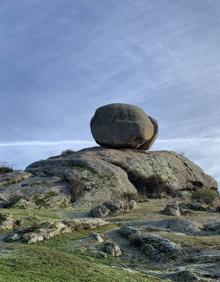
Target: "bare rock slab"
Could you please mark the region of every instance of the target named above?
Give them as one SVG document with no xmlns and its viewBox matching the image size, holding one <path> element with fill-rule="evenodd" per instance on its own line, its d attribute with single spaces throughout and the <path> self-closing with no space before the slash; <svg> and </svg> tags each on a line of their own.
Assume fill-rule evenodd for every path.
<svg viewBox="0 0 220 282">
<path fill-rule="evenodd" d="M 46 207 L 50 208 L 65 207 L 72 203 L 76 207 L 94 207 L 109 202 L 123 201 L 126 205 L 133 200 L 135 201 L 150 198 L 175 197 L 187 194 L 188 195 L 203 187 L 216 191 L 217 187 L 216 181 L 193 162 L 183 156 L 173 152 L 165 151 L 146 151 L 126 149 L 114 149 L 95 147 L 53 157 L 43 161 L 36 162 L 27 167 L 26 170 L 31 177 L 9 186 L 5 189 L 0 189 L 0 205 L 9 207 L 16 203 L 21 199 L 32 202 L 39 207 Z"/>
</svg>

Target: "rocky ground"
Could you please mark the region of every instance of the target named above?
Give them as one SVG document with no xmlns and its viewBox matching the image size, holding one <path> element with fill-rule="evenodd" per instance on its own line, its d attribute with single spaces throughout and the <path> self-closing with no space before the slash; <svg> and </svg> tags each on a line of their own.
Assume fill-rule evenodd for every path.
<svg viewBox="0 0 220 282">
<path fill-rule="evenodd" d="M 76 207 L 93 207 L 107 201 L 123 201 L 126 205 L 132 200 L 141 200 L 147 198 L 160 198 L 167 195 L 171 197 L 182 196 L 184 197 L 189 195 L 193 192 L 204 187 L 213 191 L 217 191 L 217 183 L 212 177 L 208 175 L 194 163 L 182 155 L 173 152 L 165 151 L 147 151 L 124 149 L 119 150 L 107 148 L 93 147 L 74 152 L 70 150 L 64 152 L 60 155 L 51 157 L 46 160 L 36 162 L 27 167 L 25 171 L 8 173 L 4 176 L 0 177 L 0 207 L 10 207 L 14 205 L 21 205 L 20 200 L 26 200 L 26 205 L 30 207 L 36 207 L 61 208 L 73 205 Z"/>
<path fill-rule="evenodd" d="M 132 149 L 119 149 L 96 147 L 81 150 L 77 152 L 67 150 L 60 154 L 34 163 L 27 167 L 25 171 L 15 171 L 1 167 L 0 174 L 0 281 L 20 282 L 41 281 L 45 282 L 54 281 L 156 281 L 220 281 L 220 203 L 216 181 L 194 163 L 183 156 L 174 152 L 164 151 L 147 151 Z M 155 132 L 149 140 L 154 139 Z"/>
<path fill-rule="evenodd" d="M 130 281 L 220 281 L 220 227 L 219 212 L 216 210 L 206 209 L 203 204 L 204 211 L 193 206 L 188 214 L 167 215 L 164 209 L 170 199 L 151 199 L 145 202 L 140 202 L 137 207 L 129 212 L 107 216 L 103 219 L 89 217 L 90 209 L 75 209 L 71 207 L 60 209 L 33 208 L 23 209 L 19 208 L 1 209 L 0 224 L 0 256 L 1 260 L 0 269 L 0 281 Z M 176 203 L 172 208 L 184 206 Z"/>
</svg>

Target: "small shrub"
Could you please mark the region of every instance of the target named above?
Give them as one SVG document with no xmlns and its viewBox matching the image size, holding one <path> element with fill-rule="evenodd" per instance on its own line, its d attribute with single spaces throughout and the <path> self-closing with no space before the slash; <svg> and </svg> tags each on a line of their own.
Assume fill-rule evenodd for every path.
<svg viewBox="0 0 220 282">
<path fill-rule="evenodd" d="M 219 196 L 217 192 L 208 188 L 200 188 L 202 189 L 198 189 L 192 193 L 191 199 L 198 202 L 210 205 L 217 203 L 219 199 Z"/>
<path fill-rule="evenodd" d="M 3 165 L 1 165 L 0 168 L 0 174 L 3 174 L 13 172 L 13 171 L 12 167 L 7 166 Z"/>
<path fill-rule="evenodd" d="M 4 222 L 6 220 L 10 217 L 11 217 L 11 215 L 7 213 L 3 212 L 1 212 L 0 215 L 0 223 Z"/>
<path fill-rule="evenodd" d="M 166 195 L 173 197 L 178 196 L 178 194 L 175 188 L 171 185 L 167 181 L 163 179 L 159 176 L 155 175 L 148 178 L 146 182 L 146 186 L 149 194 L 150 194 L 152 198 L 158 198 L 162 197 Z"/>
<path fill-rule="evenodd" d="M 162 198 L 168 196 L 174 197 L 179 196 L 179 194 L 173 186 L 168 183 L 168 182 L 158 175 L 153 175 L 147 178 L 148 179 L 143 179 L 130 173 L 128 173 L 128 175 L 129 179 L 138 191 L 138 195 L 139 194 L 148 198 Z"/>
<path fill-rule="evenodd" d="M 123 193 L 123 199 L 127 202 L 129 202 L 133 200 L 137 202 L 138 202 L 138 197 L 136 193 Z"/>
<path fill-rule="evenodd" d="M 54 173 L 50 171 L 43 170 L 44 175 L 48 177 L 50 177 L 54 176 Z"/>
<path fill-rule="evenodd" d="M 68 156 L 74 154 L 74 151 L 70 149 L 66 149 L 68 150 L 64 150 L 61 154 L 61 156 L 66 157 L 64 156 Z"/>
</svg>

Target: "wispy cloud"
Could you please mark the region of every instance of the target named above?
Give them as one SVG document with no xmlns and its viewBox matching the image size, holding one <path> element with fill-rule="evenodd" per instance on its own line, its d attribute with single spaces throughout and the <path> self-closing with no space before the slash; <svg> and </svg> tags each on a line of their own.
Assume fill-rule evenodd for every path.
<svg viewBox="0 0 220 282">
<path fill-rule="evenodd" d="M 35 140 L 31 140 L 33 141 L 28 141 L 0 142 L 0 147 L 6 147 L 33 146 L 47 146 L 66 145 L 70 144 L 75 145 L 79 144 L 82 145 L 91 145 L 96 144 L 95 141 L 89 140 L 60 140 L 50 141 L 52 140 L 47 141 Z M 161 139 L 157 139 L 157 144 L 161 144 L 166 143 L 170 144 L 181 143 L 191 143 L 198 142 L 196 143 L 211 142 L 220 142 L 220 138 L 211 138 L 205 137 L 207 138 L 179 138 Z"/>
<path fill-rule="evenodd" d="M 58 153 L 68 147 L 75 149 L 92 146 L 89 122 L 95 110 L 98 106 L 112 102 L 124 102 L 138 105 L 159 121 L 159 138 L 152 148 L 183 152 L 214 176 L 219 177 L 220 141 L 220 114 L 219 110 L 220 98 L 220 54 L 219 50 L 220 40 L 220 27 L 219 23 L 220 1 L 197 0 L 193 1 L 159 0 L 140 0 L 136 1 L 130 0 L 108 1 L 99 0 L 89 1 L 49 1 L 41 0 L 33 1 L 1 0 L 0 5 L 1 24 L 0 29 L 1 38 L 0 53 L 0 90 L 1 102 L 0 153 L 1 159 L 15 163 L 19 167 L 23 167 L 33 161 Z"/>
<path fill-rule="evenodd" d="M 95 143 L 93 141 L 81 140 L 68 140 L 50 141 L 39 141 L 35 140 L 37 141 L 24 141 L 6 142 L 2 142 L 0 143 L 0 147 L 12 147 L 29 146 L 48 146 L 65 145 L 79 145 L 77 144 L 84 145 L 91 145 Z"/>
<path fill-rule="evenodd" d="M 0 143 L 0 151 L 1 161 L 6 161 L 15 164 L 17 168 L 23 168 L 31 163 L 40 159 L 44 159 L 54 155 L 60 154 L 63 150 L 68 149 L 78 150 L 87 147 L 98 146 L 93 140 L 62 140 L 42 141 L 36 140 L 34 141 L 26 141 L 8 142 Z M 214 176 L 220 182 L 220 169 L 219 165 L 220 153 L 220 138 L 211 138 L 207 137 L 205 138 L 181 138 L 161 139 L 157 139 L 151 150 L 168 150 L 183 154 L 203 168 L 206 172 Z"/>
<path fill-rule="evenodd" d="M 184 143 L 188 142 L 186 143 L 199 142 L 197 143 L 206 142 L 220 142 L 220 138 L 202 137 L 204 138 L 178 138 L 162 139 L 157 139 L 157 142 L 162 143 L 177 143 L 182 142 L 180 143 Z"/>
</svg>

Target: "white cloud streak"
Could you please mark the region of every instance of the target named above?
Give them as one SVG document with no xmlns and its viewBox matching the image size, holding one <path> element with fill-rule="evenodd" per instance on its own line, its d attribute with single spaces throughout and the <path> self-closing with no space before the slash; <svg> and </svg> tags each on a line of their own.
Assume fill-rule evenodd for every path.
<svg viewBox="0 0 220 282">
<path fill-rule="evenodd" d="M 79 145 L 77 144 L 84 145 L 91 145 L 95 143 L 93 141 L 81 140 L 68 140 L 50 141 L 42 141 L 36 140 L 34 141 L 24 141 L 6 142 L 2 142 L 0 143 L 0 147 L 12 147 L 29 146 L 47 146 L 64 145 Z"/>
<path fill-rule="evenodd" d="M 54 155 L 60 154 L 63 150 L 70 149 L 77 150 L 98 145 L 92 140 L 54 140 L 46 141 L 37 140 L 33 141 L 26 141 L 4 142 L 0 142 L 0 151 L 1 161 L 7 162 L 13 164 L 17 168 L 23 168 L 31 163 L 40 159 L 44 159 Z M 220 151 L 220 138 L 213 138 L 205 137 L 203 138 L 179 138 L 161 139 L 157 139 L 151 150 L 168 150 L 183 154 L 191 160 L 203 168 L 205 172 L 215 177 L 220 184 L 220 171 L 219 167 Z"/>
<path fill-rule="evenodd" d="M 6 142 L 0 142 L 0 147 L 5 147 L 32 146 L 46 146 L 65 145 L 79 145 L 77 144 L 84 145 L 91 145 L 95 144 L 95 142 L 90 140 L 64 140 L 48 141 L 35 140 L 31 141 L 18 141 L 10 142 L 12 141 Z M 179 138 L 161 139 L 157 139 L 156 143 L 160 144 L 167 143 L 171 144 L 178 143 L 192 143 L 196 142 L 200 143 L 207 142 L 220 142 L 220 138 L 210 138 L 206 137 L 208 138 Z"/>
<path fill-rule="evenodd" d="M 220 142 L 220 138 L 210 138 L 206 137 L 208 138 L 179 138 L 163 139 L 158 139 L 157 142 L 162 143 L 167 143 L 167 142 L 171 143 L 188 142 L 186 143 L 197 142 Z"/>
</svg>

